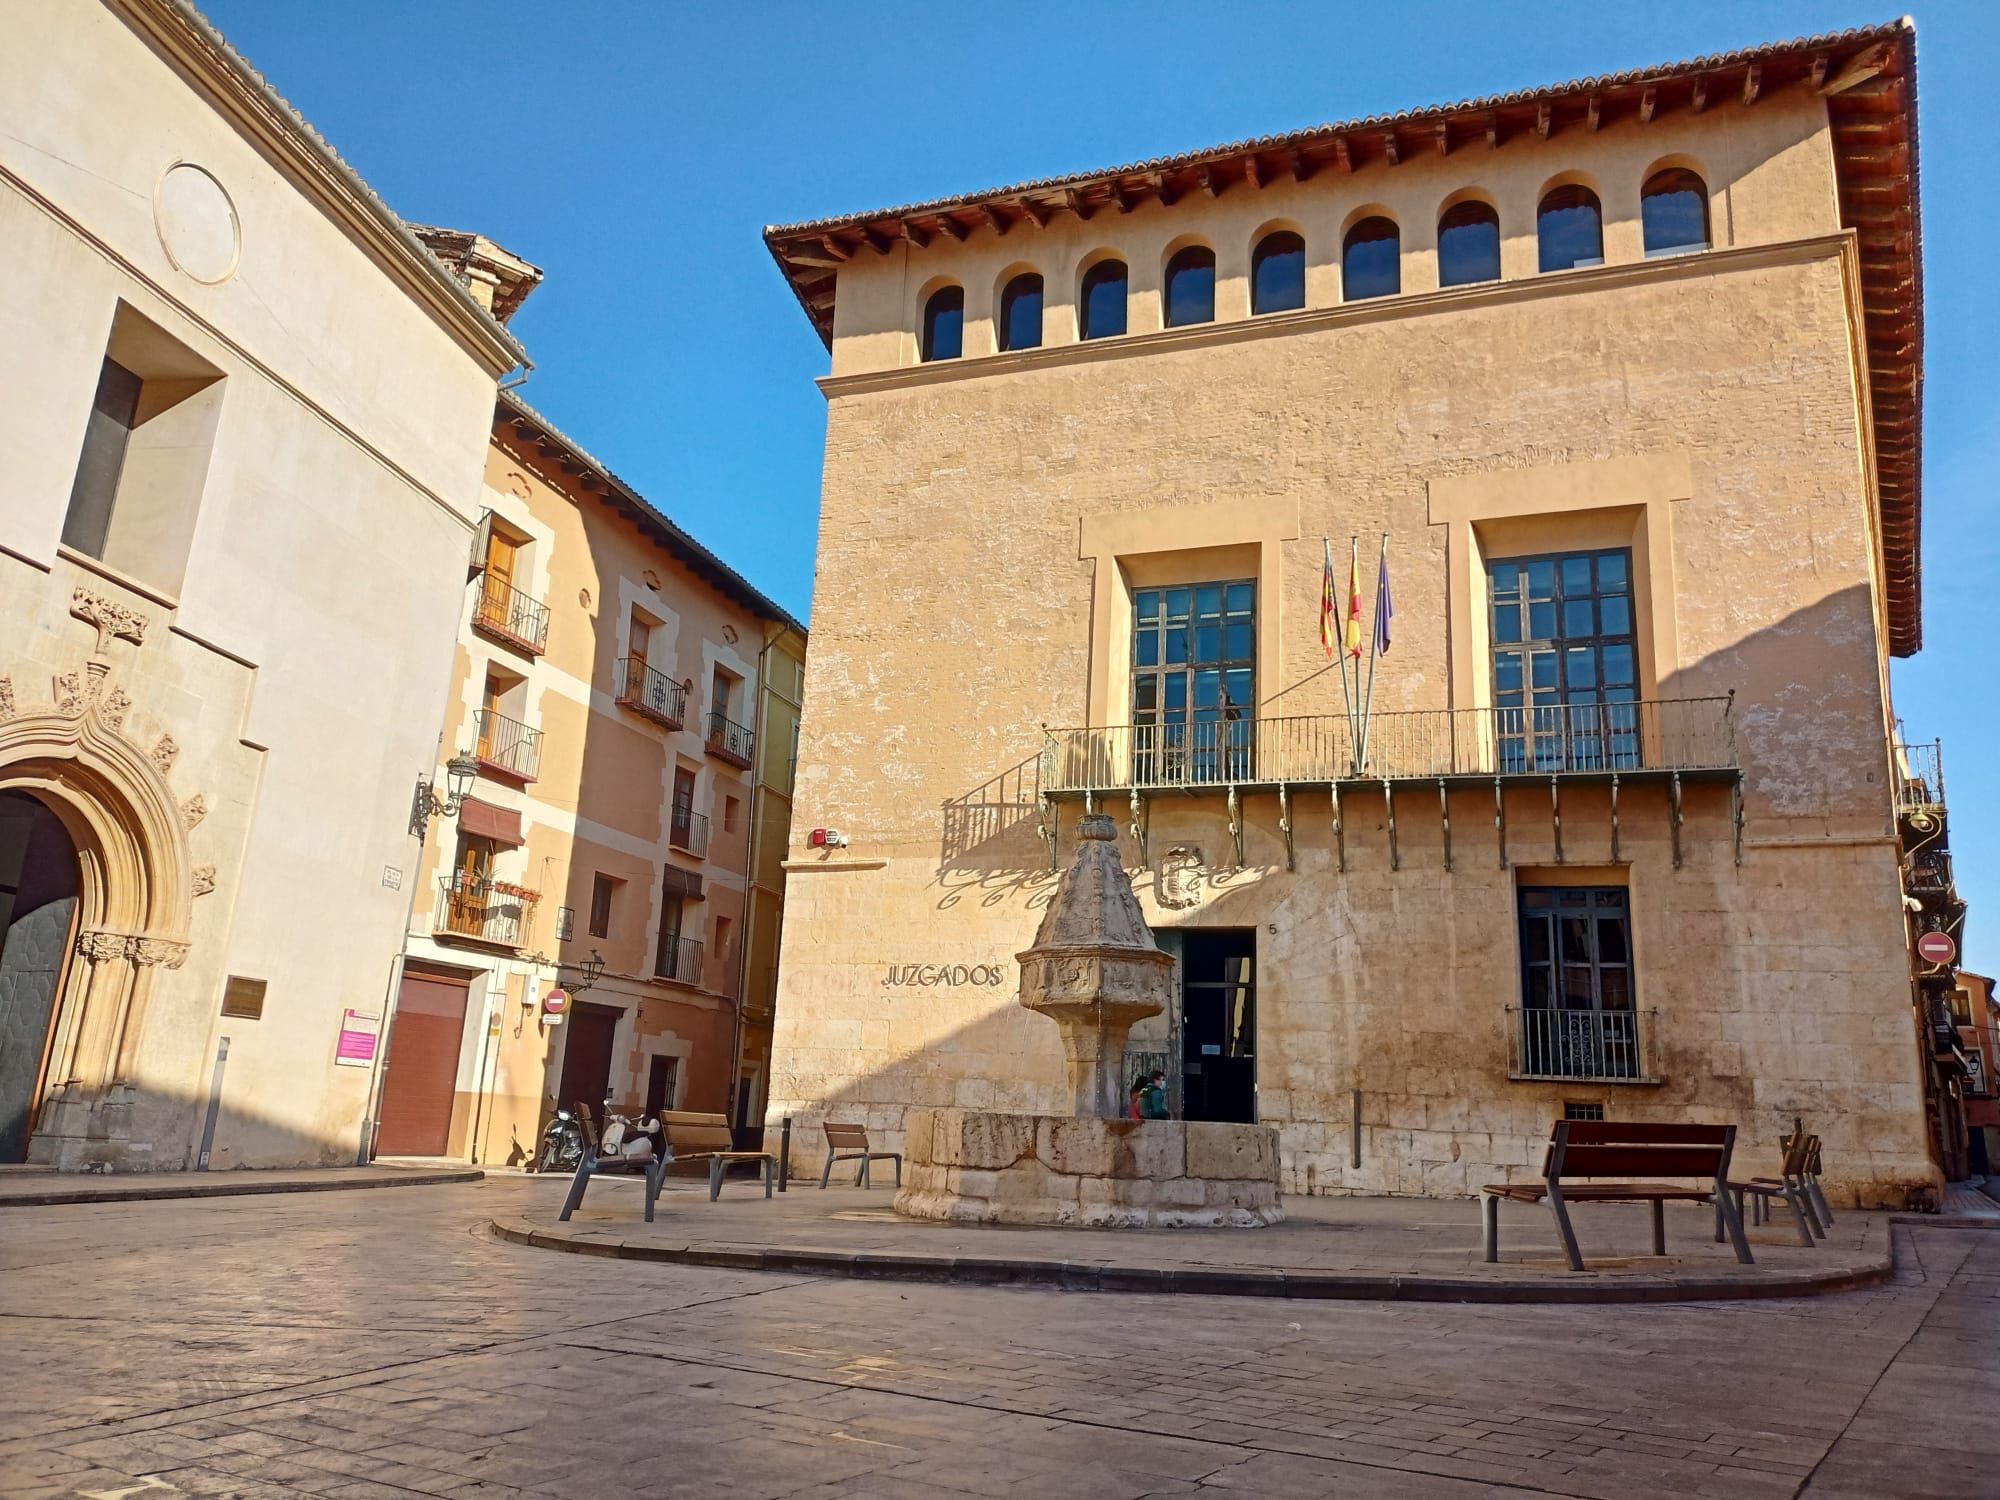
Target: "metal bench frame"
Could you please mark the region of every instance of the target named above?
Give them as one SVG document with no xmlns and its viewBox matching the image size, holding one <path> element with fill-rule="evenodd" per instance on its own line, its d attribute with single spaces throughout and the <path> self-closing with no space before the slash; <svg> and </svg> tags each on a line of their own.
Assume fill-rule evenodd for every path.
<svg viewBox="0 0 2000 1500">
<path fill-rule="evenodd" d="M 1669 1200 L 1712 1203 L 1716 1214 L 1715 1241 L 1723 1243 L 1726 1232 L 1740 1264 L 1754 1263 L 1727 1179 L 1736 1126 L 1622 1125 L 1607 1122 L 1559 1120 L 1554 1124 L 1541 1182 L 1491 1184 L 1482 1189 L 1484 1259 L 1490 1264 L 1498 1261 L 1498 1209 L 1501 1198 L 1527 1202 L 1545 1201 L 1553 1214 L 1568 1264 L 1573 1272 L 1586 1270 L 1568 1212 L 1569 1202 L 1646 1202 L 1652 1205 L 1652 1254 L 1665 1256 L 1664 1203 Z M 1707 1189 L 1646 1182 L 1592 1183 L 1590 1176 L 1626 1175 L 1627 1165 L 1591 1172 L 1606 1156 L 1642 1160 L 1648 1152 L 1659 1152 L 1659 1176 L 1690 1178 L 1713 1177 Z M 1566 1165 L 1572 1171 L 1569 1190 L 1564 1187 Z"/>
<path fill-rule="evenodd" d="M 870 1165 L 874 1159 L 890 1159 L 895 1165 L 895 1186 L 901 1188 L 902 1154 L 893 1152 L 868 1150 L 866 1127 L 848 1126 L 828 1122 L 821 1125 L 827 1141 L 828 1155 L 823 1169 L 820 1187 L 824 1191 L 828 1185 L 832 1168 L 839 1161 L 858 1160 L 860 1165 L 857 1171 L 856 1185 L 865 1188 L 871 1186 Z M 847 1143 L 852 1144 L 854 1135 L 859 1137 L 859 1151 L 839 1152 L 834 1139 L 836 1131 L 851 1134 Z"/>
<path fill-rule="evenodd" d="M 590 1179 L 599 1174 L 643 1172 L 645 1180 L 644 1218 L 649 1224 L 655 1220 L 655 1208 L 666 1166 L 674 1159 L 670 1148 L 665 1156 L 649 1155 L 642 1159 L 598 1157 L 594 1145 L 587 1144 L 559 1216 L 559 1222 L 567 1222 L 581 1203 Z"/>
</svg>

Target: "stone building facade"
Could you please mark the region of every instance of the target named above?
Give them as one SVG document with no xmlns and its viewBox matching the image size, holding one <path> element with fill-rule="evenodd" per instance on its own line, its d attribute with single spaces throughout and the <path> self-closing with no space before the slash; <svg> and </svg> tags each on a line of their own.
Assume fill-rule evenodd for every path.
<svg viewBox="0 0 2000 1500">
<path fill-rule="evenodd" d="M 846 838 L 792 850 L 770 1113 L 794 1115 L 809 1155 L 822 1119 L 862 1121 L 893 1142 L 909 1107 L 1050 1111 L 1062 1085 L 1055 1039 L 1014 1003 L 1015 967 L 1083 811 L 1111 811 L 1161 942 L 1181 956 L 1181 1004 L 1132 1059 L 1166 1065 L 1180 1113 L 1277 1125 L 1288 1191 L 1458 1195 L 1535 1168 L 1555 1117 L 1734 1120 L 1756 1152 L 1803 1115 L 1845 1199 L 1900 1205 L 1934 1200 L 1894 805 L 1888 659 L 1920 644 L 1915 453 L 1920 357 L 1913 33 L 1902 23 L 916 206 L 767 230 L 769 246 L 832 352 L 811 697 L 802 728 L 797 820 Z M 1320 636 L 1323 561 L 1331 538 L 1341 613 L 1355 536 L 1369 610 L 1383 546 L 1396 607 L 1364 764 Z"/>
<path fill-rule="evenodd" d="M 784 849 L 786 809 L 763 794 L 762 704 L 768 678 L 795 686 L 804 628 L 512 392 L 494 410 L 471 586 L 453 592 L 462 607 L 446 725 L 428 781 L 445 793 L 455 758 L 476 768 L 464 799 L 427 820 L 386 1062 L 376 1152 L 518 1165 L 531 1156 L 557 1102 L 633 1112 L 670 1108 L 760 1117 L 763 1046 L 745 1009 L 748 956 L 774 947 L 750 925 L 780 920 L 783 886 L 755 900 L 751 846 L 759 818 L 777 819 L 764 836 Z M 496 309 L 518 307 L 524 262 L 482 241 L 458 259 L 475 290 L 493 283 Z M 448 250 L 475 237 L 425 230 Z"/>
<path fill-rule="evenodd" d="M 173 0 L 12 7 L 0 59 L 0 336 L 10 372 L 0 426 L 9 459 L 0 482 L 0 1160 L 130 1170 L 352 1162 L 361 1148 L 372 1052 L 403 914 L 409 784 L 432 761 L 497 379 L 524 359 L 518 345 L 294 112 L 186 5 Z"/>
</svg>

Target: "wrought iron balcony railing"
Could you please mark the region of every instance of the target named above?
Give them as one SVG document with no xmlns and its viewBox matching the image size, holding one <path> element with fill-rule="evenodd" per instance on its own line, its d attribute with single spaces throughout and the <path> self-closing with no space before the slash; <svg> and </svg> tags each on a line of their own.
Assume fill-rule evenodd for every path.
<svg viewBox="0 0 2000 1500">
<path fill-rule="evenodd" d="M 672 847 L 697 856 L 705 856 L 708 847 L 709 821 L 706 816 L 693 812 L 691 808 L 676 804 L 671 807 L 670 824 L 670 843 Z"/>
<path fill-rule="evenodd" d="M 708 751 L 745 768 L 751 766 L 754 741 L 753 731 L 730 720 L 719 712 L 709 716 L 706 744 Z"/>
<path fill-rule="evenodd" d="M 617 702 L 655 720 L 668 728 L 678 730 L 684 723 L 685 688 L 638 657 L 624 657 L 616 662 Z"/>
<path fill-rule="evenodd" d="M 434 925 L 434 935 L 462 938 L 512 948 L 521 947 L 540 894 L 507 884 L 476 879 L 459 872 L 442 878 L 439 904 Z"/>
<path fill-rule="evenodd" d="M 482 577 L 472 620 L 474 628 L 535 655 L 545 653 L 549 619 L 548 606 L 488 573 Z"/>
<path fill-rule="evenodd" d="M 535 780 L 539 772 L 543 731 L 492 710 L 481 710 L 473 716 L 475 739 L 472 753 L 484 767 L 506 777 L 525 782 Z"/>
<path fill-rule="evenodd" d="M 1365 747 L 1357 747 L 1345 714 L 1048 730 L 1040 779 L 1043 792 L 1053 794 L 1378 780 L 1736 771 L 1737 765 L 1731 697 L 1375 714 Z"/>
<path fill-rule="evenodd" d="M 1955 881 L 1951 853 L 1947 850 L 1931 848 L 1911 856 L 1906 865 L 1906 886 L 1911 893 L 1922 895 L 1947 895 L 1955 892 Z"/>
<path fill-rule="evenodd" d="M 1912 745 L 1898 741 L 1894 748 L 1899 775 L 1896 790 L 1897 813 L 1906 817 L 1933 817 L 1945 808 L 1945 793 L 1942 772 L 1941 740 Z"/>
<path fill-rule="evenodd" d="M 655 977 L 697 986 L 701 980 L 703 964 L 703 944 L 699 941 L 668 933 L 662 936 L 656 951 Z"/>
<path fill-rule="evenodd" d="M 1658 1011 L 1508 1007 L 1510 1048 L 1510 1077 L 1518 1080 L 1607 1081 L 1644 1082 L 1657 1081 L 1649 1052 Z"/>
</svg>

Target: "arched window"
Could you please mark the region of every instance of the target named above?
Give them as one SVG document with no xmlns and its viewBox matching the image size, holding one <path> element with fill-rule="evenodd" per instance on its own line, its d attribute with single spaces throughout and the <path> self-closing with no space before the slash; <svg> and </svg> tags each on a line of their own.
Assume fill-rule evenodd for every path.
<svg viewBox="0 0 2000 1500">
<path fill-rule="evenodd" d="M 920 339 L 921 361 L 928 362 L 958 358 L 962 352 L 964 293 L 961 287 L 947 286 L 933 293 L 925 304 Z"/>
<path fill-rule="evenodd" d="M 1691 170 L 1676 168 L 1657 172 L 1645 182 L 1641 198 L 1644 250 L 1648 255 L 1709 248 L 1708 194 L 1702 178 Z"/>
<path fill-rule="evenodd" d="M 1266 236 L 1255 248 L 1252 261 L 1252 313 L 1256 314 L 1304 308 L 1305 303 L 1305 248 L 1303 240 L 1297 233 L 1277 231 Z"/>
<path fill-rule="evenodd" d="M 1496 280 L 1500 277 L 1500 240 L 1497 211 L 1487 203 L 1468 200 L 1451 208 L 1440 217 L 1438 232 L 1439 283 L 1442 288 Z"/>
<path fill-rule="evenodd" d="M 1343 290 L 1345 300 L 1352 301 L 1394 294 L 1400 291 L 1400 246 L 1398 225 L 1386 216 L 1372 216 L 1357 223 L 1348 231 L 1343 244 Z"/>
<path fill-rule="evenodd" d="M 1601 211 L 1598 196 L 1587 187 L 1572 185 L 1555 188 L 1543 198 L 1538 213 L 1539 269 L 1544 273 L 1601 263 L 1603 257 Z"/>
<path fill-rule="evenodd" d="M 1214 320 L 1215 255 L 1211 250 L 1200 246 L 1190 246 L 1176 253 L 1168 262 L 1165 278 L 1165 324 L 1169 327 L 1206 323 Z"/>
<path fill-rule="evenodd" d="M 1001 351 L 1033 349 L 1042 344 L 1043 278 L 1037 273 L 1023 273 L 1012 278 L 1003 290 L 1000 302 L 998 340 Z"/>
<path fill-rule="evenodd" d="M 1081 338 L 1087 340 L 1124 334 L 1127 327 L 1127 269 L 1123 261 L 1107 260 L 1092 266 L 1083 276 L 1079 299 L 1079 330 Z"/>
</svg>

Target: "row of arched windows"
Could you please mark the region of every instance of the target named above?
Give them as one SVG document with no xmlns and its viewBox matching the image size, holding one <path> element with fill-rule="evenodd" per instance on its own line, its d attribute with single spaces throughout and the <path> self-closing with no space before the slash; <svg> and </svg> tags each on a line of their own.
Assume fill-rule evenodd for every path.
<svg viewBox="0 0 2000 1500">
<path fill-rule="evenodd" d="M 1687 168 L 1669 168 L 1651 174 L 1640 191 L 1643 246 L 1647 256 L 1703 249 L 1709 246 L 1708 193 L 1702 177 Z M 1584 185 L 1555 186 L 1543 196 L 1537 212 L 1538 266 L 1544 274 L 1603 262 L 1602 211 L 1598 195 Z M 1439 285 L 1446 288 L 1498 280 L 1502 271 L 1498 211 L 1488 202 L 1467 199 L 1448 208 L 1439 218 L 1437 242 Z M 1342 241 L 1343 300 L 1358 301 L 1400 293 L 1400 228 L 1390 216 L 1370 215 L 1351 225 Z M 1251 314 L 1297 310 L 1305 306 L 1305 242 L 1299 234 L 1281 229 L 1265 236 L 1254 249 L 1251 264 Z M 1166 264 L 1164 283 L 1164 322 L 1169 328 L 1210 323 L 1215 317 L 1215 253 L 1196 244 L 1177 251 Z M 1109 258 L 1089 265 L 1078 284 L 1078 334 L 1086 341 L 1127 332 L 1128 272 L 1125 262 Z M 1028 271 L 1012 278 L 1001 291 L 996 333 L 1000 351 L 1034 349 L 1042 343 L 1043 277 Z M 919 351 L 924 362 L 956 358 L 963 352 L 964 289 L 949 285 L 933 293 L 924 306 Z"/>
</svg>

